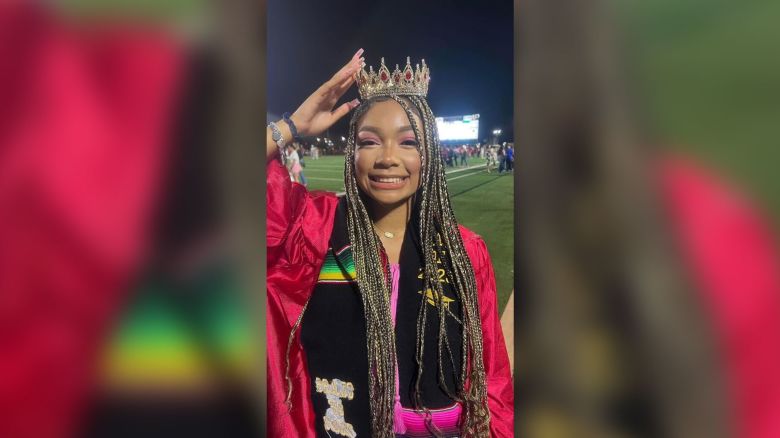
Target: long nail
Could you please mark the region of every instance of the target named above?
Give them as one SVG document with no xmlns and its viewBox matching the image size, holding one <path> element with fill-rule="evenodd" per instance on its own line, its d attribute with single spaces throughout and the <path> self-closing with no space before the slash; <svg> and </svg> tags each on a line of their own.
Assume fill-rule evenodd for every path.
<svg viewBox="0 0 780 438">
<path fill-rule="evenodd" d="M 361 47 L 355 54 L 353 57 L 354 58 L 359 57 L 364 51 L 363 47 L 362 49 Z"/>
<path fill-rule="evenodd" d="M 354 108 L 355 107 L 359 105 L 360 103 L 359 99 L 356 98 L 350 102 L 350 106 Z"/>
</svg>

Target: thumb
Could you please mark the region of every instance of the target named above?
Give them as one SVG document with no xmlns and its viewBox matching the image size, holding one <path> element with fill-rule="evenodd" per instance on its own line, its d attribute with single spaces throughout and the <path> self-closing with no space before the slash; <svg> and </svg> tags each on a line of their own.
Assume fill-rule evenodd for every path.
<svg viewBox="0 0 780 438">
<path fill-rule="evenodd" d="M 334 123 L 340 119 L 347 114 L 354 108 L 358 106 L 361 102 L 357 99 L 345 103 L 341 105 L 332 112 L 332 122 Z"/>
</svg>

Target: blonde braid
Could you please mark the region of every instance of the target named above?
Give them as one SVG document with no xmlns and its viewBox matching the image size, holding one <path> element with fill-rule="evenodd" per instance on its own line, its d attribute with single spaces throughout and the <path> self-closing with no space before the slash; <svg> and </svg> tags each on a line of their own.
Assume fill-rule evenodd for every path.
<svg viewBox="0 0 780 438">
<path fill-rule="evenodd" d="M 416 96 L 403 97 L 391 96 L 406 111 L 418 141 L 422 138 L 421 163 L 420 237 L 424 262 L 423 288 L 433 290 L 439 316 L 438 349 L 439 383 L 443 390 L 454 399 L 463 403 L 465 409 L 462 433 L 470 437 L 488 436 L 490 418 L 487 403 L 487 392 L 483 356 L 482 333 L 474 271 L 462 240 L 448 194 L 444 170 L 439 153 L 439 141 L 434 117 L 426 101 Z M 355 175 L 354 160 L 357 122 L 373 103 L 386 98 L 366 101 L 355 112 L 352 118 L 345 160 L 345 180 L 347 203 L 348 233 L 353 250 L 358 284 L 363 303 L 366 320 L 369 363 L 369 387 L 373 436 L 392 437 L 394 397 L 395 393 L 394 380 L 396 363 L 395 334 L 390 312 L 390 291 L 389 266 L 382 261 L 382 246 L 373 229 L 373 225 L 362 198 Z M 436 243 L 440 235 L 444 246 L 448 251 L 445 266 L 454 282 L 453 288 L 463 308 L 462 332 L 463 340 L 460 386 L 455 394 L 447 387 L 443 377 L 443 350 L 448 352 L 450 361 L 454 363 L 446 330 L 447 313 L 443 305 L 443 289 L 438 279 L 435 253 L 438 247 Z M 424 370 L 423 361 L 427 308 L 423 294 L 417 321 L 417 339 L 416 358 L 418 369 L 414 397 L 416 407 L 423 410 L 430 426 L 430 412 L 423 406 L 420 384 Z M 423 125 L 421 130 L 416 123 L 409 103 L 418 111 Z"/>
</svg>

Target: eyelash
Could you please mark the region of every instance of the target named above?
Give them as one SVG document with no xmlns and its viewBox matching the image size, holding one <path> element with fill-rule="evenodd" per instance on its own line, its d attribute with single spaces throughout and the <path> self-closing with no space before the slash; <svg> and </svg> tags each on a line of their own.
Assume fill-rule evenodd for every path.
<svg viewBox="0 0 780 438">
<path fill-rule="evenodd" d="M 378 142 L 374 140 L 370 139 L 365 139 L 367 140 L 359 140 L 358 145 L 360 147 L 370 146 L 374 145 L 378 145 Z"/>
<path fill-rule="evenodd" d="M 380 144 L 375 140 L 371 139 L 367 139 L 365 140 L 361 140 L 357 143 L 359 147 L 364 147 L 369 146 L 376 145 Z M 415 147 L 415 148 L 419 146 L 418 142 L 416 140 L 408 139 L 410 140 L 405 140 L 400 144 L 403 146 L 410 146 Z"/>
</svg>

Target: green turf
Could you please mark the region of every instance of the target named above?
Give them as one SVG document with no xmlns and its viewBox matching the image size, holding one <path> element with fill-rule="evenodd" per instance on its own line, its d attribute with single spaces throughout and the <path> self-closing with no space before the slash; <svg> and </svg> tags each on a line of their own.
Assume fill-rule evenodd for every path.
<svg viewBox="0 0 780 438">
<path fill-rule="evenodd" d="M 156 19 L 176 20 L 196 14 L 201 14 L 206 11 L 207 4 L 205 0 L 60 0 L 58 6 L 63 10 L 71 14 L 100 17 L 115 16 Z"/>
<path fill-rule="evenodd" d="M 495 173 L 489 174 L 484 171 L 484 160 L 469 159 L 470 168 L 466 170 L 462 168 L 448 169 L 448 185 L 454 209 L 459 222 L 482 236 L 486 243 L 492 259 L 496 276 L 499 310 L 503 310 L 513 287 L 513 176 L 508 174 L 499 176 Z M 316 161 L 305 157 L 306 166 L 304 170 L 309 190 L 343 191 L 343 176 L 344 156 L 325 156 Z"/>
<path fill-rule="evenodd" d="M 636 87 L 635 92 L 660 143 L 674 151 L 692 155 L 750 194 L 760 206 L 773 215 L 775 224 L 780 224 L 780 186 L 777 182 L 777 167 L 780 157 L 776 132 L 780 122 L 780 60 L 777 53 L 780 30 L 777 19 L 780 15 L 780 2 L 772 0 L 752 0 L 740 2 L 721 0 L 658 0 L 649 2 L 637 0 L 614 0 L 618 10 L 623 38 Z"/>
</svg>

